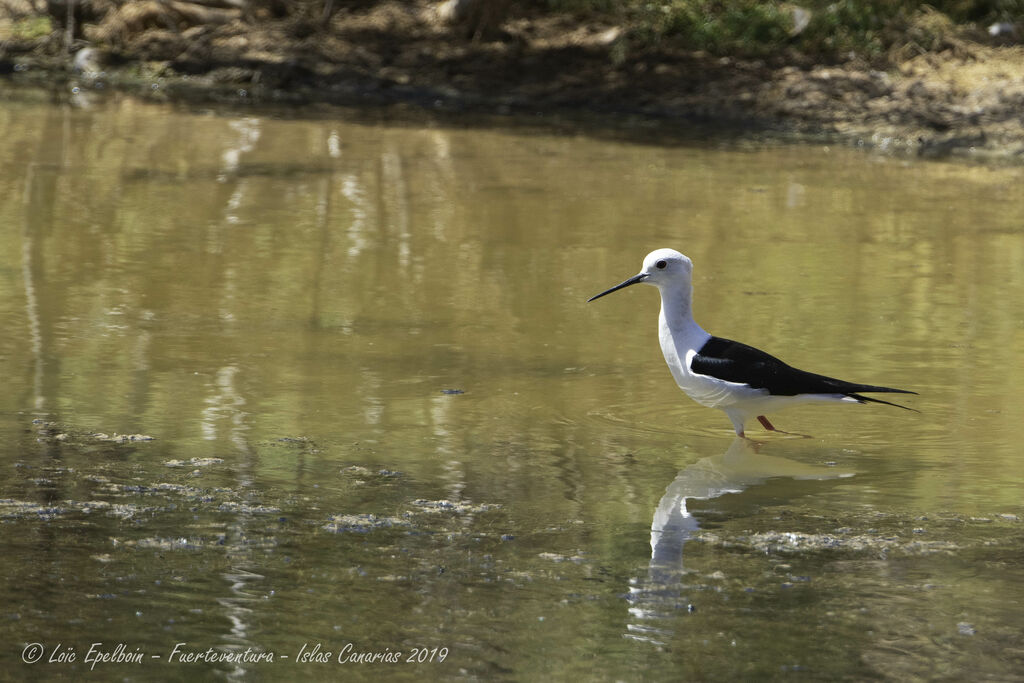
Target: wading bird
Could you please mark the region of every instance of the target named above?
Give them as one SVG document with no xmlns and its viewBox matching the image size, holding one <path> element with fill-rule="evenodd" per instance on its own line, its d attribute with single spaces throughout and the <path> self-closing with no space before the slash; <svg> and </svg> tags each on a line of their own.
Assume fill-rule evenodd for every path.
<svg viewBox="0 0 1024 683">
<path fill-rule="evenodd" d="M 763 351 L 741 343 L 710 335 L 696 323 L 692 315 L 692 262 L 688 257 L 672 249 L 659 249 L 647 255 L 640 273 L 588 300 L 591 301 L 631 285 L 642 283 L 657 287 L 661 296 L 661 309 L 659 317 L 659 338 L 664 357 L 679 387 L 697 403 L 723 410 L 731 421 L 737 435 L 743 437 L 745 424 L 754 416 L 766 430 L 778 431 L 765 415 L 794 404 L 813 402 L 879 403 L 914 410 L 898 404 L 861 395 L 866 392 L 913 394 L 917 392 L 873 385 L 853 383 L 796 369 Z"/>
</svg>

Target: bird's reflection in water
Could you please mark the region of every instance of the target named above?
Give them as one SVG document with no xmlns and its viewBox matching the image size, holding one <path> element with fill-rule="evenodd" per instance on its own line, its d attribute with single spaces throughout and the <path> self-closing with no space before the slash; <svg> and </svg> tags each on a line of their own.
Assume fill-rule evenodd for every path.
<svg viewBox="0 0 1024 683">
<path fill-rule="evenodd" d="M 833 467 L 807 464 L 781 457 L 760 454 L 761 444 L 742 438 L 735 438 L 724 454 L 704 458 L 682 470 L 667 488 L 654 512 L 651 528 L 651 558 L 646 578 L 636 577 L 630 580 L 629 594 L 631 622 L 627 627 L 626 637 L 662 644 L 661 638 L 670 634 L 657 623 L 680 609 L 694 609 L 682 596 L 683 560 L 683 547 L 699 527 L 698 521 L 686 508 L 689 499 L 706 500 L 730 493 L 736 493 L 772 478 L 781 477 L 797 479 L 829 479 L 850 476 L 854 473 Z"/>
</svg>

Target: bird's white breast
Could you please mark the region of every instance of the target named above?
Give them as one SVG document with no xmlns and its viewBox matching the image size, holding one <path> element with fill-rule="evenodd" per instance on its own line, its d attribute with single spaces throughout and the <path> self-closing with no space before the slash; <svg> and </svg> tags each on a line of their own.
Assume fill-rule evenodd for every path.
<svg viewBox="0 0 1024 683">
<path fill-rule="evenodd" d="M 709 407 L 722 408 L 762 396 L 767 392 L 752 388 L 747 385 L 731 382 L 692 372 L 690 368 L 693 359 L 711 336 L 691 320 L 689 325 L 670 327 L 662 316 L 659 326 L 659 336 L 664 357 L 677 384 L 690 398 L 702 405 Z"/>
</svg>

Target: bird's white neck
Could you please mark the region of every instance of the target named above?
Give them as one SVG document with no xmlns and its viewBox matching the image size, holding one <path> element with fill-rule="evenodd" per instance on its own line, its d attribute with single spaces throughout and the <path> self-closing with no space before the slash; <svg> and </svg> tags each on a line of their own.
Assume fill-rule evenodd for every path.
<svg viewBox="0 0 1024 683">
<path fill-rule="evenodd" d="M 681 345 L 698 351 L 711 336 L 695 322 L 692 313 L 692 285 L 687 284 L 680 287 L 660 287 L 661 303 L 661 309 L 660 320 L 663 332 L 667 332 L 673 339 L 677 348 L 682 351 Z"/>
</svg>

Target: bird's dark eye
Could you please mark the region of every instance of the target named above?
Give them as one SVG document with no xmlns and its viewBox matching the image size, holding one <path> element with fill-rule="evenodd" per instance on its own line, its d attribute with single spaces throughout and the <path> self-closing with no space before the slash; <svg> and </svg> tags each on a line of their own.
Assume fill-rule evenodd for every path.
<svg viewBox="0 0 1024 683">
<path fill-rule="evenodd" d="M 667 264 L 665 260 L 659 260 L 656 264 L 657 269 L 662 269 L 666 268 Z"/>
</svg>

